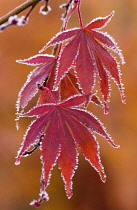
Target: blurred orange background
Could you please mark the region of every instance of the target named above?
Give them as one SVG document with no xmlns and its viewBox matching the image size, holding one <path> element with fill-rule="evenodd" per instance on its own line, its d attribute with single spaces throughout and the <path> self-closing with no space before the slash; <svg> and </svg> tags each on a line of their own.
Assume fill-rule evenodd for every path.
<svg viewBox="0 0 137 210">
<path fill-rule="evenodd" d="M 136 159 L 137 149 L 137 0 L 95 0 L 97 1 L 82 0 L 82 12 L 84 25 L 96 17 L 109 15 L 112 10 L 116 12 L 114 17 L 108 25 L 103 31 L 107 31 L 119 44 L 125 57 L 126 64 L 121 67 L 123 75 L 122 80 L 125 85 L 125 91 L 127 98 L 127 105 L 121 104 L 119 93 L 115 84 L 111 82 L 113 91 L 111 95 L 110 110 L 109 115 L 104 115 L 102 109 L 91 104 L 89 108 L 105 125 L 108 131 L 112 136 L 116 143 L 122 146 L 118 149 L 111 148 L 103 138 L 96 136 L 101 146 L 100 149 L 102 161 L 107 175 L 107 181 L 104 185 L 100 180 L 98 175 L 80 153 L 79 159 L 79 166 L 73 179 L 73 196 L 69 201 L 65 194 L 62 178 L 60 176 L 60 171 L 56 165 L 52 173 L 51 182 L 47 189 L 50 197 L 49 202 L 41 204 L 40 210 L 123 210 L 137 210 L 137 163 Z M 51 0 L 50 6 L 52 7 L 52 11 L 46 16 L 39 14 L 39 8 L 42 4 L 38 6 L 32 14 L 27 25 L 23 27 L 10 27 L 0 34 L 0 97 L 1 101 L 0 106 L 0 197 L 0 209 L 5 210 L 29 210 L 36 209 L 28 204 L 33 198 L 38 198 L 39 188 L 39 182 L 41 171 L 41 166 L 39 158 L 40 152 L 37 151 L 29 157 L 22 159 L 21 165 L 15 166 L 14 164 L 16 153 L 19 147 L 26 128 L 30 121 L 26 119 L 21 120 L 19 132 L 15 127 L 15 104 L 17 97 L 19 91 L 26 79 L 27 75 L 33 68 L 28 66 L 22 65 L 15 62 L 18 59 L 24 59 L 34 55 L 60 30 L 62 22 L 60 18 L 63 11 L 58 7 L 66 1 L 59 0 L 57 1 Z M 23 0 L 14 1 L 12 0 L 0 0 L 0 16 L 4 15 L 9 11 L 23 2 Z M 77 14 L 73 14 L 69 24 L 69 28 L 78 26 Z M 51 49 L 47 49 L 46 53 L 51 53 Z M 32 106 L 34 102 L 29 105 Z"/>
</svg>

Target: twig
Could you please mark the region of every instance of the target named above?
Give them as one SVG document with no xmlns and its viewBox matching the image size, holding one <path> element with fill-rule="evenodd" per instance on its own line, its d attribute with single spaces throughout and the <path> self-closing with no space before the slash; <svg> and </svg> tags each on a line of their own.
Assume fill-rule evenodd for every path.
<svg viewBox="0 0 137 210">
<path fill-rule="evenodd" d="M 44 1 L 42 0 L 27 0 L 27 1 L 17 7 L 2 17 L 0 19 L 0 25 L 1 25 L 6 22 L 8 21 L 9 17 L 16 15 L 20 13 L 31 6 L 41 1 Z"/>
<path fill-rule="evenodd" d="M 35 144 L 33 149 L 29 151 L 25 151 L 23 154 L 23 156 L 27 156 L 30 155 L 39 147 L 42 140 L 44 136 L 43 133 L 40 137 L 40 141 L 39 139 L 38 143 Z"/>
</svg>

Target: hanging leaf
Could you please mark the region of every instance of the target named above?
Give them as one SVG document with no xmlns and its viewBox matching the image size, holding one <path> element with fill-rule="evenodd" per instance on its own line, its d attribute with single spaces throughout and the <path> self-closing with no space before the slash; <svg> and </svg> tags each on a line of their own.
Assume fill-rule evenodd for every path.
<svg viewBox="0 0 137 210">
<path fill-rule="evenodd" d="M 59 60 L 57 61 L 56 76 L 54 87 L 56 90 L 61 81 L 65 76 L 67 72 L 69 72 L 72 66 L 75 66 L 75 74 L 78 79 L 79 87 L 81 87 L 84 94 L 88 95 L 89 93 L 93 91 L 95 83 L 95 77 L 99 76 L 100 85 L 100 89 L 103 97 L 105 113 L 109 112 L 108 111 L 108 102 L 110 94 L 110 90 L 109 79 L 112 77 L 118 86 L 120 92 L 121 98 L 123 103 L 125 103 L 125 98 L 121 81 L 120 76 L 120 70 L 118 62 L 116 59 L 109 51 L 110 50 L 118 55 L 122 64 L 124 63 L 124 59 L 120 49 L 118 47 L 114 39 L 105 33 L 98 31 L 98 29 L 101 29 L 106 26 L 111 19 L 114 14 L 114 10 L 111 14 L 106 17 L 102 18 L 97 18 L 92 21 L 83 28 L 79 28 L 67 30 L 57 34 L 41 51 L 45 50 L 46 48 L 60 43 L 64 41 L 69 40 L 67 44 L 63 46 L 59 56 Z"/>
<path fill-rule="evenodd" d="M 26 154 L 30 147 L 34 145 L 41 140 L 41 146 L 42 154 L 41 158 L 43 166 L 42 170 L 44 174 L 44 184 L 45 188 L 48 186 L 51 174 L 51 171 L 56 163 L 57 158 L 65 184 L 66 193 L 69 198 L 72 196 L 72 178 L 76 169 L 77 163 L 77 159 L 78 153 L 77 148 L 78 146 L 85 157 L 99 174 L 102 181 L 105 182 L 106 176 L 103 167 L 101 163 L 99 149 L 99 145 L 93 133 L 91 133 L 91 130 L 96 133 L 101 135 L 114 147 L 118 147 L 107 133 L 104 127 L 100 121 L 93 115 L 91 113 L 78 108 L 79 107 L 86 102 L 86 97 L 82 95 L 74 95 L 76 96 L 70 97 L 63 101 L 58 103 L 53 103 L 51 98 L 51 103 L 36 106 L 28 112 L 20 116 L 25 117 L 25 116 L 32 117 L 38 117 L 31 124 L 28 129 L 24 137 L 24 140 L 20 149 L 17 156 L 16 164 L 20 164 L 20 158 Z M 42 139 L 41 136 L 45 136 Z"/>
</svg>

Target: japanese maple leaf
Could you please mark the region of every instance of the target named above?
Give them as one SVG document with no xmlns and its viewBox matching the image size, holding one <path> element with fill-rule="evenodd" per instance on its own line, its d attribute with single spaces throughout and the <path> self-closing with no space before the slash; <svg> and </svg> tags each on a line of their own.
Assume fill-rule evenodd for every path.
<svg viewBox="0 0 137 210">
<path fill-rule="evenodd" d="M 118 54 L 121 63 L 123 64 L 124 62 L 123 56 L 120 49 L 117 46 L 114 40 L 106 33 L 101 32 L 96 29 L 101 29 L 106 26 L 111 19 L 114 13 L 114 10 L 111 14 L 106 17 L 102 18 L 100 17 L 95 19 L 83 28 L 76 28 L 68 30 L 62 32 L 57 34 L 40 52 L 44 50 L 48 47 L 61 43 L 64 41 L 69 40 L 67 44 L 63 46 L 59 55 L 58 64 L 56 70 L 57 70 L 54 88 L 57 89 L 60 82 L 64 77 L 66 73 L 70 70 L 72 65 L 76 66 L 75 67 L 75 73 L 78 79 L 79 85 L 82 89 L 84 94 L 89 94 L 94 87 L 95 81 L 95 75 L 99 76 L 100 82 L 100 88 L 104 101 L 105 109 L 107 113 L 107 104 L 109 97 L 109 77 L 112 77 L 118 86 L 121 96 L 122 101 L 125 103 L 125 97 L 124 95 L 120 77 L 120 71 L 118 63 L 116 59 L 109 51 L 110 50 Z"/>
<path fill-rule="evenodd" d="M 17 111 L 21 111 L 28 103 L 37 92 L 39 88 L 38 89 L 38 84 L 42 84 L 51 72 L 56 62 L 56 58 L 54 56 L 45 54 L 46 55 L 41 55 L 39 54 L 24 60 L 17 60 L 17 62 L 24 64 L 35 66 L 40 65 L 29 74 L 26 82 L 24 85 L 20 90 L 17 102 Z M 39 64 L 43 64 L 41 65 Z"/>
<path fill-rule="evenodd" d="M 41 147 L 42 153 L 41 158 L 43 166 L 42 171 L 43 183 L 42 187 L 40 191 L 40 197 L 37 202 L 35 199 L 31 204 L 38 206 L 43 200 L 48 200 L 48 196 L 45 197 L 45 194 L 43 190 L 43 185 L 45 189 L 49 183 L 52 169 L 58 158 L 58 163 L 65 185 L 65 191 L 69 199 L 72 195 L 72 178 L 76 169 L 77 165 L 78 152 L 77 148 L 79 148 L 85 157 L 96 171 L 98 172 L 102 181 L 105 182 L 106 176 L 103 167 L 101 163 L 99 149 L 99 145 L 94 135 L 91 130 L 96 133 L 102 136 L 114 147 L 118 147 L 107 133 L 102 123 L 91 113 L 86 111 L 79 108 L 86 100 L 85 96 L 81 95 L 77 95 L 68 98 L 62 102 L 54 103 L 53 96 L 52 98 L 50 94 L 51 103 L 48 103 L 36 106 L 26 113 L 21 115 L 21 117 L 26 117 L 24 116 L 32 117 L 36 116 L 36 120 L 33 121 L 29 127 L 24 137 L 24 140 L 20 149 L 17 156 L 16 164 L 20 164 L 20 158 L 25 155 L 27 150 L 37 142 L 41 141 Z"/>
</svg>

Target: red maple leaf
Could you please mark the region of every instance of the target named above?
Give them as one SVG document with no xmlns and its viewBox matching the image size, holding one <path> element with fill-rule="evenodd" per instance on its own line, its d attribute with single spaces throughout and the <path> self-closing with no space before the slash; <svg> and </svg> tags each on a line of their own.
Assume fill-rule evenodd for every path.
<svg viewBox="0 0 137 210">
<path fill-rule="evenodd" d="M 69 198 L 72 196 L 72 178 L 76 169 L 77 165 L 78 152 L 76 148 L 79 148 L 85 157 L 96 171 L 98 172 L 102 181 L 105 182 L 106 176 L 103 167 L 101 163 L 99 149 L 99 145 L 94 135 L 91 130 L 96 133 L 102 136 L 114 147 L 118 147 L 107 133 L 104 127 L 100 121 L 91 113 L 79 108 L 86 101 L 86 97 L 82 95 L 76 95 L 65 100 L 61 102 L 55 103 L 53 101 L 53 97 L 51 97 L 51 93 L 46 89 L 49 94 L 49 98 L 48 100 L 52 103 L 48 103 L 36 106 L 26 113 L 21 115 L 21 117 L 38 117 L 31 124 L 28 129 L 24 137 L 24 140 L 20 149 L 17 156 L 16 164 L 20 164 L 20 158 L 24 155 L 29 154 L 28 150 L 32 146 L 36 145 L 40 145 L 42 151 L 41 160 L 43 165 L 42 172 L 42 177 L 40 194 L 40 198 L 36 201 L 37 200 L 31 201 L 33 205 L 39 206 L 43 200 L 48 200 L 48 196 L 44 190 L 48 186 L 50 179 L 52 169 L 58 158 L 58 164 L 65 183 L 65 187 L 66 193 Z M 34 147 L 33 152 L 36 147 Z"/>
<path fill-rule="evenodd" d="M 121 51 L 117 46 L 116 42 L 106 33 L 101 32 L 96 29 L 101 29 L 106 26 L 111 19 L 114 13 L 114 10 L 111 14 L 106 17 L 102 18 L 97 18 L 95 19 L 84 27 L 67 30 L 57 34 L 40 52 L 44 50 L 48 47 L 61 43 L 64 41 L 69 40 L 67 44 L 63 46 L 59 55 L 59 58 L 57 62 L 56 75 L 55 81 L 54 88 L 57 89 L 60 82 L 64 77 L 66 73 L 70 70 L 73 65 L 74 67 L 75 74 L 78 79 L 79 87 L 82 88 L 83 93 L 87 95 L 93 90 L 95 83 L 95 79 L 96 75 L 99 76 L 100 85 L 100 89 L 103 97 L 105 109 L 106 114 L 108 111 L 108 105 L 107 105 L 109 98 L 110 92 L 109 94 L 110 89 L 109 84 L 109 77 L 112 77 L 118 86 L 122 100 L 125 104 L 125 97 L 124 95 L 120 77 L 120 70 L 119 65 L 116 59 L 109 51 L 110 50 L 116 53 L 119 57 L 122 64 L 124 63 L 123 55 L 122 55 Z"/>
<path fill-rule="evenodd" d="M 37 92 L 39 88 L 38 85 L 43 83 L 48 75 L 50 74 L 53 69 L 56 62 L 56 58 L 54 56 L 45 54 L 46 55 L 41 55 L 39 54 L 24 60 L 17 60 L 17 62 L 24 64 L 35 66 L 40 65 L 29 74 L 25 84 L 24 85 L 20 90 L 17 102 L 17 112 L 22 111 L 22 110 L 28 103 Z M 39 64 L 43 64 L 41 65 Z"/>
</svg>

